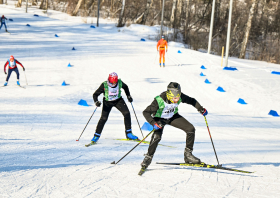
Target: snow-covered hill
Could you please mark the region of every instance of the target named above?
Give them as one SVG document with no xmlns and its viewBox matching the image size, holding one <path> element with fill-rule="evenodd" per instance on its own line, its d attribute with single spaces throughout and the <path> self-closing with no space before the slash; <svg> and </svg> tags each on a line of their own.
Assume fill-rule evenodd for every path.
<svg viewBox="0 0 280 198">
<path fill-rule="evenodd" d="M 48 16 L 35 8 L 30 8 L 27 15 L 23 9 L 0 5 L 0 13 L 13 20 L 8 23 L 10 34 L 1 29 L 0 44 L 0 61 L 2 66 L 12 54 L 25 66 L 28 85 L 25 90 L 16 85 L 16 75 L 12 74 L 8 86 L 0 88 L 0 197 L 280 197 L 280 165 L 280 118 L 267 115 L 271 109 L 280 113 L 280 75 L 271 74 L 271 71 L 280 71 L 280 66 L 270 63 L 231 58 L 228 65 L 238 68 L 238 72 L 222 70 L 220 57 L 182 48 L 174 42 L 167 52 L 167 67 L 159 68 L 155 41 L 140 41 L 152 28 L 144 26 L 142 34 L 138 25 L 119 29 L 114 26 L 114 22 L 102 20 L 99 28 L 90 28 L 90 24 L 81 23 L 77 19 L 55 11 L 49 11 Z M 256 173 L 248 174 L 209 169 L 158 165 L 154 162 L 183 162 L 183 153 L 185 145 L 185 132 L 166 126 L 161 143 L 176 147 L 172 148 L 159 146 L 149 169 L 142 177 L 136 175 L 149 145 L 140 145 L 117 165 L 111 165 L 111 161 L 117 161 L 137 143 L 112 140 L 116 138 L 125 138 L 123 116 L 114 108 L 111 113 L 98 144 L 88 148 L 83 146 L 92 139 L 102 108 L 97 109 L 79 142 L 75 141 L 79 136 L 95 108 L 92 98 L 92 94 L 108 76 L 112 72 L 117 72 L 119 76 L 129 87 L 134 100 L 133 104 L 141 126 L 145 121 L 142 112 L 152 101 L 154 97 L 163 92 L 171 81 L 180 83 L 184 93 L 197 99 L 209 112 L 207 119 L 220 163 L 225 167 L 247 170 Z M 191 105 L 180 104 L 179 112 L 196 127 L 196 137 L 194 152 L 202 161 L 212 164 L 217 164 L 204 119 Z M 142 138 L 131 105 L 127 103 L 131 112 L 134 134 Z M 20 83 L 25 87 L 25 75 L 20 67 Z M 86 107 L 77 104 L 82 98 L 92 106 Z M 2 72 L 0 76 L 0 84 L 4 84 L 6 75 Z M 244 99 L 247 105 L 237 103 L 239 98 Z M 220 92 L 216 90 L 220 86 L 227 92 Z M 63 81 L 70 85 L 61 87 Z M 212 84 L 204 83 L 207 78 Z M 207 69 L 200 69 L 203 64 Z M 206 76 L 199 76 L 202 71 Z M 67 67 L 69 63 L 74 67 Z"/>
</svg>

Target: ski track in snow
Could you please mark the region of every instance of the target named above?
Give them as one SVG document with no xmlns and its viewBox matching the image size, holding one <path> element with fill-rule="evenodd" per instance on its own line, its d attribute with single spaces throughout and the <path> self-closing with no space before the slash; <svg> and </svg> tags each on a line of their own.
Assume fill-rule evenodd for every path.
<svg viewBox="0 0 280 198">
<path fill-rule="evenodd" d="M 79 17 L 72 17 L 60 12 L 48 10 L 48 16 L 35 8 L 29 8 L 29 13 L 25 14 L 25 8 L 14 8 L 14 1 L 8 1 L 8 6 L 0 5 L 1 13 L 15 21 L 7 23 L 11 34 L 7 34 L 1 30 L 0 62 L 4 63 L 12 53 L 26 67 L 28 86 L 24 90 L 16 86 L 15 74 L 12 74 L 8 86 L 0 88 L 0 197 L 122 197 L 257 197 L 280 197 L 279 182 L 280 166 L 279 157 L 280 153 L 279 136 L 280 125 L 279 118 L 269 116 L 268 111 L 275 110 L 280 114 L 280 105 L 278 101 L 280 94 L 280 76 L 269 74 L 273 71 L 280 71 L 280 65 L 263 62 L 230 58 L 229 62 L 230 66 L 236 67 L 238 71 L 226 71 L 221 69 L 221 57 L 178 47 L 173 42 L 166 54 L 166 68 L 159 67 L 155 41 L 140 42 L 140 38 L 156 28 L 138 25 L 117 29 L 114 21 L 100 19 L 100 28 L 89 28 L 90 24 L 84 24 Z M 117 72 L 122 80 L 127 83 L 134 100 L 133 104 L 141 126 L 145 121 L 142 112 L 152 101 L 154 97 L 164 91 L 170 81 L 180 82 L 184 93 L 197 99 L 209 112 L 207 119 L 220 163 L 225 167 L 253 171 L 253 174 L 249 174 L 204 168 L 158 165 L 154 162 L 183 162 L 183 153 L 185 145 L 185 133 L 167 125 L 160 143 L 176 147 L 172 148 L 158 146 L 152 163 L 146 172 L 140 178 L 137 173 L 149 145 L 140 145 L 117 165 L 109 164 L 113 161 L 117 161 L 137 143 L 117 141 L 112 139 L 125 137 L 122 115 L 113 108 L 98 144 L 87 148 L 83 146 L 92 139 L 102 108 L 97 109 L 80 140 L 76 141 L 95 108 L 92 98 L 93 93 L 113 70 Z M 196 139 L 193 153 L 208 164 L 217 164 L 204 119 L 192 106 L 183 104 L 178 111 L 196 127 Z M 131 113 L 133 133 L 142 137 L 131 106 L 127 103 Z M 90 106 L 84 107 L 77 105 L 80 99 L 86 100 Z M 25 77 L 20 67 L 20 83 L 25 87 Z M 236 103 L 240 97 L 249 104 L 243 105 Z M 6 76 L 0 72 L 0 83 L 4 83 Z M 224 87 L 226 93 L 216 91 L 218 86 Z M 64 80 L 70 86 L 60 86 Z M 212 84 L 204 84 L 206 77 Z M 201 70 L 200 65 L 206 66 L 207 70 Z M 200 72 L 205 73 L 205 77 L 199 76 Z M 70 62 L 73 67 L 67 67 Z M 123 97 L 127 101 L 124 92 Z"/>
</svg>

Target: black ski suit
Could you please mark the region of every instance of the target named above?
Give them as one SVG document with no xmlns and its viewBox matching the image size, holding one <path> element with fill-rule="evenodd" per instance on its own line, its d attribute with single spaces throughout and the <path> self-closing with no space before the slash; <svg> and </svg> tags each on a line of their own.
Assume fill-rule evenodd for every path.
<svg viewBox="0 0 280 198">
<path fill-rule="evenodd" d="M 155 130 L 155 131 L 152 136 L 150 144 L 148 150 L 148 154 L 149 156 L 153 156 L 159 143 L 161 139 L 164 127 L 167 124 L 175 127 L 181 129 L 186 132 L 186 148 L 187 148 L 192 151 L 193 149 L 194 142 L 195 138 L 195 129 L 193 125 L 178 113 L 174 114 L 171 118 L 167 119 L 156 117 L 154 117 L 154 116 L 159 108 L 158 102 L 155 98 L 154 100 L 143 112 L 143 114 L 147 121 L 148 121 L 153 127 L 156 122 L 161 122 L 162 126 L 163 125 L 162 129 Z M 203 108 L 196 100 L 196 99 L 190 97 L 182 93 L 181 96 L 181 102 L 189 104 L 193 106 L 198 110 L 202 109 Z M 171 104 L 171 102 L 167 99 L 166 92 L 164 92 L 160 94 L 160 96 L 166 103 Z"/>
<path fill-rule="evenodd" d="M 103 97 L 103 104 L 102 113 L 99 121 L 97 125 L 95 134 L 99 134 L 97 135 L 100 136 L 105 124 L 108 119 L 110 112 L 113 107 L 115 107 L 123 114 L 124 118 L 125 129 L 127 133 L 131 132 L 131 118 L 129 110 L 125 102 L 121 96 L 119 99 L 112 101 L 107 101 L 106 102 L 105 97 Z M 104 84 L 102 83 L 98 89 L 97 89 L 93 95 L 93 99 L 95 103 L 96 102 L 98 101 L 98 96 L 103 93 L 104 94 L 105 93 Z M 122 83 L 122 87 L 124 90 L 127 96 L 127 97 L 131 95 L 130 94 L 128 86 L 123 82 Z"/>
</svg>

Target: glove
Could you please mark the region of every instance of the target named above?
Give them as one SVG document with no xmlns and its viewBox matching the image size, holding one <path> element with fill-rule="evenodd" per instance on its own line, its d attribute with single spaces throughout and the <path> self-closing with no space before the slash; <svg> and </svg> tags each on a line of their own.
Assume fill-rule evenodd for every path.
<svg viewBox="0 0 280 198">
<path fill-rule="evenodd" d="M 95 102 L 95 105 L 98 107 L 102 106 L 101 105 L 101 103 L 102 102 L 99 101 Z"/>
<path fill-rule="evenodd" d="M 5 70 L 5 75 L 7 75 L 7 72 Z"/>
<path fill-rule="evenodd" d="M 127 98 L 130 103 L 134 101 L 133 100 L 131 96 L 128 96 Z"/>
<path fill-rule="evenodd" d="M 166 52 L 167 54 L 167 49 Z"/>
<path fill-rule="evenodd" d="M 208 113 L 208 111 L 204 108 L 202 108 L 198 110 L 203 116 L 206 116 Z"/>
<path fill-rule="evenodd" d="M 23 66 L 23 71 L 25 71 L 25 68 Z"/>
<path fill-rule="evenodd" d="M 153 127 L 154 127 L 155 130 L 162 129 L 163 126 L 161 122 L 159 121 L 155 123 Z"/>
</svg>

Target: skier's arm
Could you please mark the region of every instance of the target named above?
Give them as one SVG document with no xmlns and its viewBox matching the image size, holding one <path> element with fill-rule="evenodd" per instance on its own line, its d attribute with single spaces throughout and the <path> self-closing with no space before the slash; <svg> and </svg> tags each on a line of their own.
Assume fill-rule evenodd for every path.
<svg viewBox="0 0 280 198">
<path fill-rule="evenodd" d="M 98 96 L 103 93 L 104 93 L 104 84 L 102 83 L 99 88 L 95 91 L 93 95 L 93 99 L 95 103 L 98 101 Z"/>
<path fill-rule="evenodd" d="M 166 40 L 166 53 L 168 49 L 168 44 Z"/>
<path fill-rule="evenodd" d="M 122 84 L 122 88 L 123 88 L 125 92 L 127 97 L 130 96 L 130 92 L 128 87 L 123 81 Z"/>
<path fill-rule="evenodd" d="M 154 126 L 156 122 L 154 121 L 156 120 L 154 120 L 152 115 L 155 115 L 158 109 L 159 109 L 158 103 L 155 98 L 154 101 L 143 111 L 143 115 L 148 122 L 153 126 Z"/>
<path fill-rule="evenodd" d="M 196 99 L 190 97 L 182 93 L 181 96 L 182 103 L 186 103 L 191 105 L 194 106 L 199 112 L 202 108 L 203 110 L 203 108 Z"/>
<path fill-rule="evenodd" d="M 9 63 L 8 60 L 4 65 L 4 72 L 6 75 L 6 68 Z"/>
<path fill-rule="evenodd" d="M 25 67 L 19 62 L 20 61 L 15 60 L 17 64 L 18 64 L 23 68 Z"/>
</svg>

